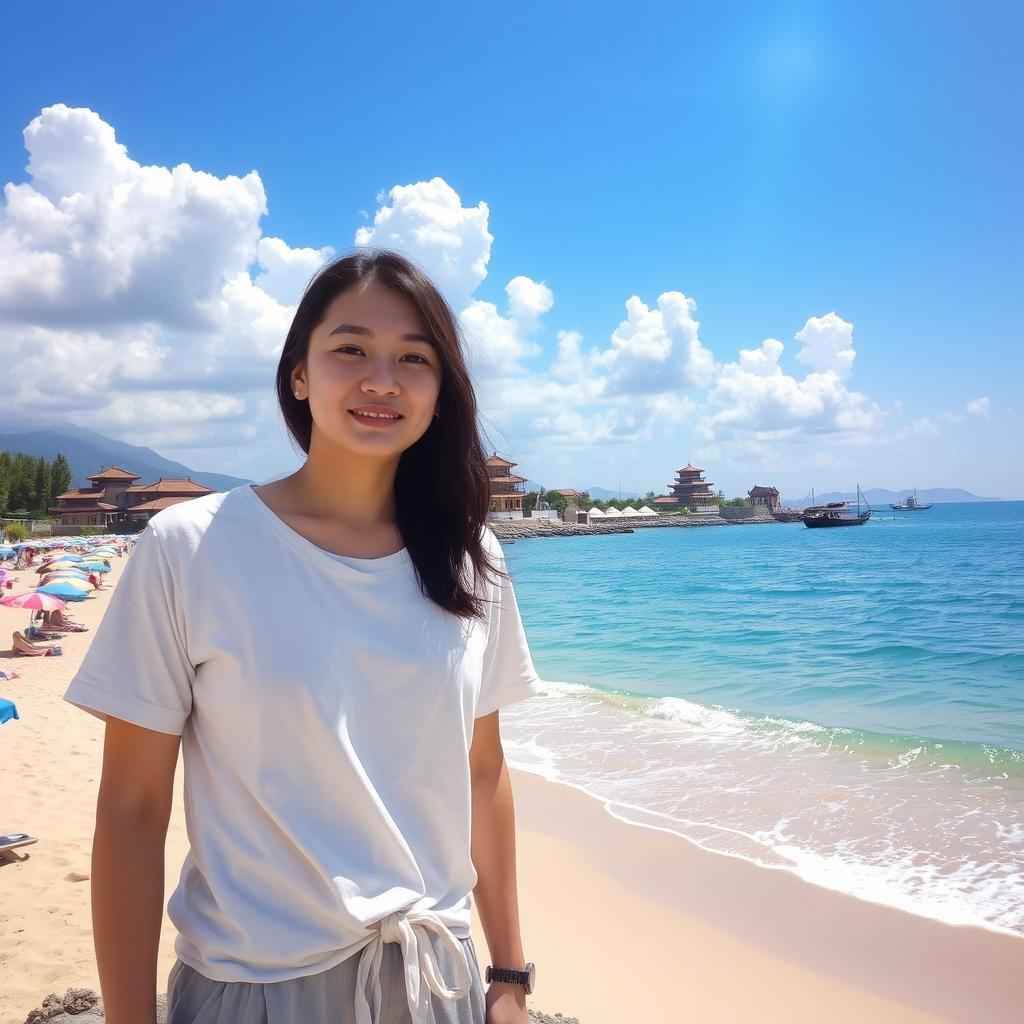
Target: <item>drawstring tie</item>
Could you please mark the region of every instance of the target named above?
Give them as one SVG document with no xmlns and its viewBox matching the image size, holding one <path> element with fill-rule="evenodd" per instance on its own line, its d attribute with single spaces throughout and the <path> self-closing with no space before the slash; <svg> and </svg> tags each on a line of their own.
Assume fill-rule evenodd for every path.
<svg viewBox="0 0 1024 1024">
<path fill-rule="evenodd" d="M 458 999 L 470 992 L 472 977 L 464 945 L 455 937 L 436 914 L 429 910 L 409 910 L 390 914 L 374 926 L 377 933 L 360 954 L 356 990 L 356 1024 L 378 1024 L 381 1010 L 380 970 L 385 942 L 397 942 L 401 948 L 406 994 L 413 1024 L 422 1024 L 429 1021 L 430 991 L 445 999 Z M 449 988 L 443 978 L 427 929 L 436 932 L 450 952 L 455 963 L 458 976 L 456 988 Z M 366 982 L 372 972 L 373 982 L 372 1004 L 366 1001 Z M 425 978 L 428 987 L 421 987 L 421 978 Z"/>
</svg>

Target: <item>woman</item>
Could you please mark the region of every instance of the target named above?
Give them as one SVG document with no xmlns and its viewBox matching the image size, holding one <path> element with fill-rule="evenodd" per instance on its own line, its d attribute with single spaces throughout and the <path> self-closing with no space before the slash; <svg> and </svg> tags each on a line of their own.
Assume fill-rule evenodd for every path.
<svg viewBox="0 0 1024 1024">
<path fill-rule="evenodd" d="M 185 806 L 190 849 L 166 909 L 178 932 L 168 987 L 168 1024 L 422 1024 L 525 1024 L 534 971 L 522 952 L 516 895 L 513 802 L 498 728 L 498 709 L 541 691 L 500 547 L 486 523 L 490 492 L 475 400 L 452 311 L 421 269 L 395 253 L 361 251 L 328 264 L 310 283 L 296 311 L 277 369 L 277 396 L 288 430 L 307 457 L 297 473 L 261 487 L 245 485 L 176 504 L 155 516 L 137 541 L 66 699 L 107 722 L 92 870 L 93 925 L 107 1024 L 154 1021 L 155 975 L 163 896 L 163 854 L 179 742 L 185 767 Z M 474 896 L 500 981 L 484 985 L 468 925 Z"/>
</svg>

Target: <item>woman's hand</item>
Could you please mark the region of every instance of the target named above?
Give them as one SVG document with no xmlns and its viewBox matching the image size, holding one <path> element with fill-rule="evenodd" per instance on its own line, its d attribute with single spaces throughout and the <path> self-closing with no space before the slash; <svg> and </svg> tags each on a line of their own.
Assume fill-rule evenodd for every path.
<svg viewBox="0 0 1024 1024">
<path fill-rule="evenodd" d="M 526 1004 L 526 991 L 521 985 L 507 982 L 492 982 L 486 992 L 486 1024 L 530 1024 Z"/>
</svg>

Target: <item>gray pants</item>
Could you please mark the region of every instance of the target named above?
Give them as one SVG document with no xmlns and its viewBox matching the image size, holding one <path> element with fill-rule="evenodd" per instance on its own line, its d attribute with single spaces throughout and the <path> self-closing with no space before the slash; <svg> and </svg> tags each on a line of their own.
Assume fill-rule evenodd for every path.
<svg viewBox="0 0 1024 1024">
<path fill-rule="evenodd" d="M 223 982 L 210 980 L 178 959 L 168 977 L 167 1024 L 352 1024 L 355 1020 L 355 990 L 360 952 L 325 972 L 274 983 Z M 435 1024 L 485 1024 L 485 988 L 472 938 L 460 939 L 467 957 L 474 982 L 468 994 L 459 999 L 444 999 L 431 992 L 431 1004 Z M 384 945 L 380 973 L 381 995 L 379 1024 L 412 1024 L 406 995 L 401 947 L 393 941 Z M 432 934 L 428 936 L 434 947 L 444 980 L 451 986 L 458 974 L 451 956 Z M 372 978 L 367 986 L 366 997 L 371 1000 Z"/>
</svg>

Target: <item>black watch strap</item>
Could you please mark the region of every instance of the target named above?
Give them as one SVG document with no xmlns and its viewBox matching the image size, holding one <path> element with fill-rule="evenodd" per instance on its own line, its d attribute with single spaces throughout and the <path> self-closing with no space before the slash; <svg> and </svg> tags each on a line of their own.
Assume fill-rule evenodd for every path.
<svg viewBox="0 0 1024 1024">
<path fill-rule="evenodd" d="M 525 969 L 502 968 L 488 965 L 485 974 L 485 981 L 488 985 L 492 982 L 502 982 L 522 985 L 528 994 L 532 992 L 533 986 L 532 977 L 534 972 L 532 964 L 527 964 Z"/>
</svg>

